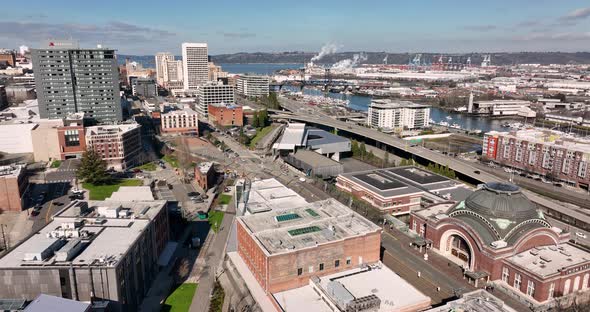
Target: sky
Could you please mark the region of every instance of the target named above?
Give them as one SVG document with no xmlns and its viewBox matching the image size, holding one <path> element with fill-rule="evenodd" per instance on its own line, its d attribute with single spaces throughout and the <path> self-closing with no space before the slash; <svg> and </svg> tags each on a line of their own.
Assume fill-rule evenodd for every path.
<svg viewBox="0 0 590 312">
<path fill-rule="evenodd" d="M 3 2 L 0 17 L 0 48 L 18 48 L 21 44 L 36 48 L 46 39 L 72 38 L 78 40 L 83 47 L 91 47 L 97 44 L 117 49 L 120 54 L 148 55 L 163 51 L 180 54 L 181 42 L 208 42 L 210 55 L 241 52 L 319 51 L 326 43 L 336 46 L 342 51 L 430 52 L 438 53 L 544 51 L 562 51 L 567 52 L 590 51 L 590 1 L 568 0 L 469 0 L 366 0 L 362 1 L 306 0 L 291 1 L 243 0 L 173 0 L 165 1 L 105 0 L 95 1 L 51 0 L 29 0 L 25 2 L 11 1 Z"/>
</svg>

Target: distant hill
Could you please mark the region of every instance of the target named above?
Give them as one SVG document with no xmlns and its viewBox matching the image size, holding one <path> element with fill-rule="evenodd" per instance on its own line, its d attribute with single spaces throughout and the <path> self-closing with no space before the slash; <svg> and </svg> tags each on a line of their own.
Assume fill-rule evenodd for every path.
<svg viewBox="0 0 590 312">
<path fill-rule="evenodd" d="M 492 65 L 531 64 L 529 63 L 550 64 L 590 64 L 590 52 L 578 52 L 574 53 L 558 52 L 520 52 L 516 53 L 490 53 L 492 56 Z M 317 53 L 305 52 L 287 52 L 275 53 L 255 52 L 253 53 L 241 53 L 214 55 L 210 58 L 216 63 L 307 63 Z M 388 64 L 408 64 L 410 60 L 415 54 L 403 53 L 366 52 L 367 61 L 361 62 L 365 64 L 382 64 L 386 56 Z M 155 67 L 154 56 L 118 55 L 119 64 L 124 64 L 127 58 L 133 61 L 143 64 L 144 67 Z M 340 52 L 334 54 L 328 55 L 321 59 L 318 63 L 327 64 L 332 64 L 345 59 L 349 59 L 361 52 Z M 469 56 L 473 65 L 477 65 L 481 63 L 486 53 L 469 53 L 465 54 L 452 54 L 454 61 L 465 62 Z M 422 53 L 422 60 L 428 64 L 436 62 L 441 54 L 439 53 Z M 182 59 L 178 55 L 176 59 Z M 442 54 L 447 56 L 451 54 Z"/>
</svg>

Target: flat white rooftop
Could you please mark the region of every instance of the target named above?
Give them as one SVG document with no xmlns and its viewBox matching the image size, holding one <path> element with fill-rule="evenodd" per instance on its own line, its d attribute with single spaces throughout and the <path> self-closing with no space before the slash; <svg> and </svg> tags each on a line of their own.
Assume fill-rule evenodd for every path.
<svg viewBox="0 0 590 312">
<path fill-rule="evenodd" d="M 590 263 L 590 253 L 568 244 L 562 244 L 555 246 L 549 246 L 537 247 L 515 255 L 507 259 L 507 261 L 530 272 L 532 272 L 542 277 L 547 277 L 580 265 Z"/>
<path fill-rule="evenodd" d="M 280 210 L 291 209 L 303 206 L 309 203 L 304 198 L 294 191 L 273 178 L 270 179 L 256 180 L 252 182 L 247 206 L 247 213 L 256 213 L 274 210 Z M 243 208 L 239 207 L 241 212 Z"/>
<path fill-rule="evenodd" d="M 111 197 L 110 197 L 105 200 L 109 201 L 145 201 L 154 200 L 153 195 L 149 186 L 121 186 L 116 192 L 112 193 Z"/>
<path fill-rule="evenodd" d="M 429 307 L 431 303 L 430 298 L 423 294 L 387 267 L 379 263 L 374 269 L 362 268 L 358 268 L 326 276 L 320 279 L 319 286 L 325 299 L 331 300 L 326 291 L 329 282 L 334 281 L 341 283 L 348 292 L 355 298 L 359 298 L 371 295 L 377 296 L 381 301 L 379 312 L 410 311 L 415 311 L 425 309 Z M 310 285 L 290 290 L 273 294 L 274 297 L 285 311 L 290 312 L 333 311 L 321 298 L 312 286 L 313 282 L 310 280 Z"/>
<path fill-rule="evenodd" d="M 268 255 L 282 253 L 293 252 L 300 249 L 313 247 L 326 243 L 380 232 L 381 228 L 353 211 L 348 207 L 333 199 L 319 201 L 297 208 L 286 210 L 275 210 L 265 213 L 243 216 L 237 219 L 261 245 Z"/>
</svg>

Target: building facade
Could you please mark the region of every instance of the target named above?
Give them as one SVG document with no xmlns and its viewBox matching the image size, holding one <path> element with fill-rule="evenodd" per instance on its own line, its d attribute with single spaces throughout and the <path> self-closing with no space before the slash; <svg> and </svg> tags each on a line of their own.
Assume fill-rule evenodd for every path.
<svg viewBox="0 0 590 312">
<path fill-rule="evenodd" d="M 179 89 L 183 89 L 182 81 L 183 83 L 183 62 L 180 60 L 174 60 L 166 62 L 167 75 L 167 79 L 164 84 L 169 87 L 174 87 Z"/>
<path fill-rule="evenodd" d="M 526 301 L 536 308 L 542 305 L 552 304 L 555 298 L 571 295 L 588 290 L 590 279 L 590 253 L 569 244 L 570 233 L 552 225 L 545 219 L 544 215 L 521 191 L 519 187 L 511 184 L 487 183 L 462 202 L 437 204 L 411 213 L 410 220 L 410 229 L 422 238 L 432 250 L 461 266 L 467 279 L 476 285 L 482 285 L 487 282 L 493 282 L 496 286 Z"/>
<path fill-rule="evenodd" d="M 483 139 L 482 156 L 484 160 L 489 160 L 528 172 L 544 176 L 547 180 L 555 180 L 579 186 L 587 189 L 590 184 L 590 174 L 589 170 L 590 158 L 590 140 L 568 137 L 563 133 L 558 131 L 529 129 L 529 130 L 512 131 L 508 133 L 491 131 L 485 134 Z"/>
<path fill-rule="evenodd" d="M 307 285 L 312 276 L 323 276 L 378 262 L 379 258 L 381 237 L 381 228 L 370 222 L 335 200 L 329 199 L 312 203 L 302 207 L 237 217 L 237 235 L 238 253 L 267 295 Z"/>
<path fill-rule="evenodd" d="M 23 210 L 24 206 L 23 201 L 23 197 L 27 191 L 29 185 L 24 166 L 14 165 L 10 165 L 8 166 L 0 166 L 0 211 L 10 211 L 19 212 Z"/>
<path fill-rule="evenodd" d="M 64 121 L 64 126 L 57 128 L 58 141 L 59 147 L 60 159 L 64 160 L 74 158 L 81 158 L 86 149 L 86 133 L 83 121 L 83 115 L 79 114 L 71 115 Z"/>
<path fill-rule="evenodd" d="M 269 89 L 270 79 L 268 76 L 250 75 L 240 75 L 236 81 L 236 87 L 237 93 L 245 96 L 250 97 L 269 96 Z"/>
<path fill-rule="evenodd" d="M 109 301 L 109 311 L 138 311 L 142 301 L 159 271 L 158 260 L 169 238 L 167 201 L 75 201 L 67 205 L 54 216 L 51 222 L 0 258 L 0 297 L 33 300 L 41 293 L 59 297 L 88 302 L 98 299 Z"/>
<path fill-rule="evenodd" d="M 4 85 L 0 85 L 0 110 L 3 110 L 8 107 L 9 104 L 6 89 Z"/>
<path fill-rule="evenodd" d="M 430 107 L 405 101 L 379 100 L 373 100 L 370 105 L 368 111 L 367 124 L 372 127 L 386 130 L 405 129 L 421 129 L 429 126 L 430 112 Z"/>
<path fill-rule="evenodd" d="M 195 177 L 195 181 L 202 189 L 206 191 L 214 185 L 215 181 L 215 171 L 214 166 L 212 162 L 202 162 L 197 165 L 194 170 Z"/>
<path fill-rule="evenodd" d="M 208 119 L 212 122 L 217 125 L 226 127 L 231 126 L 243 126 L 243 113 L 242 106 L 230 103 L 221 103 L 217 104 L 210 104 L 208 107 Z"/>
<path fill-rule="evenodd" d="M 206 83 L 209 79 L 208 56 L 208 47 L 206 43 L 183 43 L 182 48 L 184 83 L 184 90 L 193 90 Z"/>
<path fill-rule="evenodd" d="M 183 134 L 198 135 L 198 114 L 193 110 L 189 108 L 185 108 L 181 110 L 174 110 L 160 115 L 161 123 L 161 134 L 172 133 L 178 133 Z"/>
<path fill-rule="evenodd" d="M 208 83 L 201 86 L 197 91 L 197 112 L 203 117 L 207 118 L 209 105 L 212 105 L 226 103 L 226 104 L 235 103 L 234 86 L 221 84 L 222 83 L 213 82 L 215 83 Z"/>
<path fill-rule="evenodd" d="M 167 52 L 160 52 L 156 53 L 155 57 L 156 73 L 156 77 L 158 85 L 162 86 L 169 80 L 168 73 L 168 61 L 174 61 L 174 54 Z"/>
<path fill-rule="evenodd" d="M 136 123 L 131 124 L 124 124 L 86 127 L 85 139 L 87 147 L 97 152 L 101 155 L 102 159 L 106 161 L 108 168 L 112 168 L 116 170 L 125 170 L 139 164 L 142 151 L 140 125 Z"/>
<path fill-rule="evenodd" d="M 208 80 L 211 81 L 215 82 L 223 78 L 227 78 L 228 74 L 228 73 L 223 71 L 221 67 L 221 66 L 216 65 L 212 62 L 208 62 Z"/>
<path fill-rule="evenodd" d="M 115 50 L 99 47 L 92 49 L 80 49 L 76 43 L 71 41 L 49 41 L 44 44 L 42 48 L 32 50 L 32 56 L 39 108 L 41 118 L 60 119 L 71 113 L 83 112 L 87 117 L 101 122 L 118 121 L 122 120 L 122 111 L 119 84 L 119 74 L 115 54 Z"/>
<path fill-rule="evenodd" d="M 4 49 L 0 49 L 0 68 L 3 68 L 3 66 L 10 67 L 15 67 L 16 65 L 16 52 L 13 50 Z"/>
<path fill-rule="evenodd" d="M 139 96 L 148 98 L 151 97 L 157 97 L 158 93 L 157 81 L 152 78 L 136 78 L 131 80 L 132 92 L 133 96 Z"/>
</svg>

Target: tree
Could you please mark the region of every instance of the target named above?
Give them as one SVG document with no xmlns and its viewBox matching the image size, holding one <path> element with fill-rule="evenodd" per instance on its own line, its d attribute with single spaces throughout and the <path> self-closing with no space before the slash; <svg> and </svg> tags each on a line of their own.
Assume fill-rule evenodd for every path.
<svg viewBox="0 0 590 312">
<path fill-rule="evenodd" d="M 367 153 L 366 146 L 364 142 L 361 142 L 359 150 L 360 155 L 361 159 L 364 159 Z"/>
<path fill-rule="evenodd" d="M 77 172 L 77 177 L 82 181 L 96 185 L 108 184 L 111 180 L 111 176 L 107 171 L 107 166 L 106 162 L 102 159 L 100 154 L 90 148 L 89 150 L 84 153 L 81 160 L 81 164 Z"/>
<path fill-rule="evenodd" d="M 258 128 L 260 127 L 259 123 L 258 112 L 254 112 L 254 113 L 252 117 L 252 125 L 254 128 Z"/>
<path fill-rule="evenodd" d="M 352 140 L 351 145 L 351 151 L 353 155 L 353 157 L 355 156 L 359 156 L 359 146 L 357 141 L 356 140 Z"/>
<path fill-rule="evenodd" d="M 261 111 L 258 114 L 258 124 L 260 128 L 266 127 L 268 124 L 268 113 L 266 109 Z"/>
</svg>

